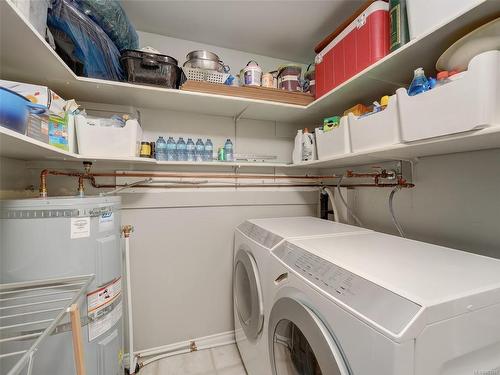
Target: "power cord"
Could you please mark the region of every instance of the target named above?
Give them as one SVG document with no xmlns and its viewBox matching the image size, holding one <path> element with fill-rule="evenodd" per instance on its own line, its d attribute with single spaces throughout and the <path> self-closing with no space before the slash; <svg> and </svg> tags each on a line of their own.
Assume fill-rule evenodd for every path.
<svg viewBox="0 0 500 375">
<path fill-rule="evenodd" d="M 405 235 L 402 228 L 396 218 L 393 207 L 393 199 L 395 195 L 395 193 L 401 190 L 401 186 L 397 185 L 390 193 L 388 202 L 390 214 L 391 214 L 392 220 L 401 237 L 405 239 Z"/>
</svg>

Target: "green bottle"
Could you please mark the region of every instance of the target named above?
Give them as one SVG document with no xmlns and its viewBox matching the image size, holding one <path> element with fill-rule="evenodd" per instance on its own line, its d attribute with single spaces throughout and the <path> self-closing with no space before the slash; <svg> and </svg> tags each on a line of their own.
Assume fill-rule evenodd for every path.
<svg viewBox="0 0 500 375">
<path fill-rule="evenodd" d="M 389 0 L 390 31 L 390 52 L 394 51 L 409 41 L 409 37 L 408 22 L 407 13 L 406 0 Z"/>
</svg>

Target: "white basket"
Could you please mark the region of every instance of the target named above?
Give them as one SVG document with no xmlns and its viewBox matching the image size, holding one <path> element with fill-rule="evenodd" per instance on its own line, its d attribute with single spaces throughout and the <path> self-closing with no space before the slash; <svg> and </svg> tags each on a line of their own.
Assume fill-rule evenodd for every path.
<svg viewBox="0 0 500 375">
<path fill-rule="evenodd" d="M 323 160 L 336 156 L 342 155 L 351 152 L 350 137 L 347 116 L 342 116 L 339 126 L 329 131 L 325 132 L 320 128 L 315 129 L 318 159 Z"/>
<path fill-rule="evenodd" d="M 500 72 L 500 51 L 488 51 L 473 58 L 470 62 L 467 71 L 460 77 L 444 85 L 414 96 L 408 96 L 406 89 L 402 88 L 395 91 L 398 99 L 401 123 L 402 140 L 407 142 L 459 133 L 483 128 L 487 126 L 500 124 Z"/>
<path fill-rule="evenodd" d="M 129 120 L 124 127 L 101 126 L 89 125 L 87 118 L 82 115 L 76 115 L 75 119 L 79 154 L 97 157 L 132 157 L 139 156 L 140 143 L 142 138 L 142 129 L 138 122 L 134 120 Z"/>
<path fill-rule="evenodd" d="M 214 71 L 200 69 L 194 68 L 183 67 L 182 69 L 187 79 L 197 81 L 202 81 L 219 84 L 224 84 L 230 74 L 225 73 L 221 73 Z"/>
<path fill-rule="evenodd" d="M 359 117 L 355 116 L 351 113 L 348 114 L 348 118 L 350 131 L 351 147 L 353 153 L 363 151 L 379 148 L 399 143 L 401 142 L 400 130 L 399 126 L 398 103 L 396 95 L 394 95 L 389 98 L 388 106 L 380 112 L 365 116 Z"/>
<path fill-rule="evenodd" d="M 464 11 L 470 9 L 484 1 L 485 0 L 440 0 L 436 1 L 424 0 L 407 0 L 407 4 L 408 22 L 410 37 L 412 39 L 419 37 L 436 27 L 445 23 L 456 17 Z"/>
</svg>

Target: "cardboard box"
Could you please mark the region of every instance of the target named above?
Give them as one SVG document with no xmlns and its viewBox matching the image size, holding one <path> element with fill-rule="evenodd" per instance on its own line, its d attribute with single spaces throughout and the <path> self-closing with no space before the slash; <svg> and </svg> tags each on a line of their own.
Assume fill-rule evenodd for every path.
<svg viewBox="0 0 500 375">
<path fill-rule="evenodd" d="M 68 132 L 68 118 L 67 116 L 63 118 L 58 116 L 49 116 L 49 144 L 66 151 L 69 151 Z"/>
<path fill-rule="evenodd" d="M 25 97 L 32 102 L 46 106 L 52 114 L 62 117 L 65 117 L 64 108 L 67 102 L 56 93 L 45 86 L 36 85 L 11 81 L 0 80 L 0 86 L 7 88 Z"/>
</svg>

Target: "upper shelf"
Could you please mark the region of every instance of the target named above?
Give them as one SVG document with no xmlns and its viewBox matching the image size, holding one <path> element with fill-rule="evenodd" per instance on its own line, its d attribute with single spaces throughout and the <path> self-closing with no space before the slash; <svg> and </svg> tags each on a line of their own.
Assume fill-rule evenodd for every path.
<svg viewBox="0 0 500 375">
<path fill-rule="evenodd" d="M 341 113 L 347 108 L 359 102 L 369 103 L 383 95 L 393 93 L 395 89 L 404 85 L 410 80 L 414 69 L 421 66 L 428 72 L 433 72 L 435 62 L 445 49 L 464 34 L 481 24 L 497 17 L 500 12 L 498 1 L 494 0 L 485 1 L 420 38 L 414 40 L 358 74 L 334 89 L 326 95 L 307 106 L 303 106 L 201 93 L 191 92 L 80 77 L 76 76 L 15 8 L 9 1 L 0 1 L 0 74 L 3 79 L 7 79 L 45 85 L 51 88 L 66 99 L 74 98 L 78 101 L 82 101 L 134 106 L 140 108 L 150 108 L 201 113 L 210 115 L 234 117 L 240 115 L 244 118 L 296 123 L 307 127 L 318 123 L 325 117 Z"/>
</svg>

